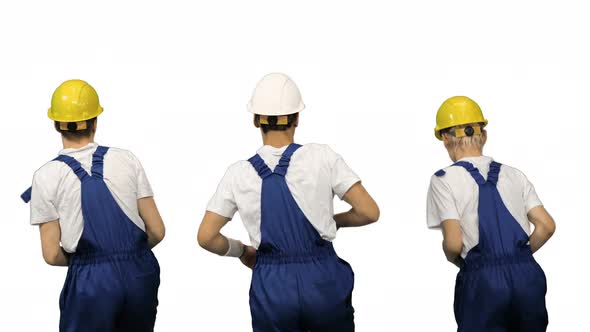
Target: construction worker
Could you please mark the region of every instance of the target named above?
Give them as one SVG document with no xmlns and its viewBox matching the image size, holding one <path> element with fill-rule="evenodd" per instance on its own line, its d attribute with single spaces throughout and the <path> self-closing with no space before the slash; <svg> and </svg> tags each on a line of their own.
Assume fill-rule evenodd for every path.
<svg viewBox="0 0 590 332">
<path fill-rule="evenodd" d="M 543 206 L 533 186 L 522 172 L 512 167 L 501 164 L 482 154 L 487 138 L 485 127 L 488 123 L 477 103 L 466 97 L 458 96 L 447 99 L 439 108 L 436 119 L 435 137 L 444 143 L 453 164 L 432 176 L 427 201 L 427 223 L 430 228 L 442 228 L 444 253 L 449 261 L 460 267 L 456 282 L 454 310 L 459 332 L 470 332 L 503 331 L 538 332 L 547 330 L 548 318 L 545 304 L 546 282 L 544 272 L 534 259 L 532 254 L 543 246 L 555 231 L 555 223 Z M 531 222 L 535 228 L 531 234 Z"/>
<path fill-rule="evenodd" d="M 207 250 L 220 255 L 240 258 L 243 264 L 253 269 L 250 298 L 253 331 L 354 331 L 353 308 L 351 302 L 353 286 L 353 272 L 350 266 L 336 255 L 331 242 L 335 237 L 337 228 L 361 226 L 376 222 L 379 216 L 379 209 L 356 175 L 339 156 L 326 145 L 314 144 L 300 145 L 294 143 L 295 130 L 299 123 L 299 113 L 305 108 L 300 93 L 294 82 L 284 74 L 274 73 L 266 76 L 258 83 L 248 107 L 249 111 L 254 114 L 254 125 L 261 130 L 263 145 L 254 156 L 246 161 L 240 161 L 230 166 L 209 203 L 198 233 L 198 243 Z M 244 245 L 240 241 L 223 236 L 219 231 L 234 215 L 238 211 L 250 238 L 252 246 Z M 351 205 L 350 211 L 333 215 L 334 194 Z"/>
<path fill-rule="evenodd" d="M 54 122 L 55 128 L 61 135 L 64 148 L 55 159 L 47 163 L 35 172 L 32 187 L 22 195 L 23 201 L 30 202 L 31 212 L 30 220 L 32 225 L 39 225 L 43 257 L 48 264 L 58 266 L 68 266 L 68 272 L 60 298 L 60 331 L 153 331 L 156 316 L 157 294 L 160 281 L 158 263 L 151 249 L 164 238 L 164 226 L 153 198 L 152 190 L 139 160 L 129 151 L 101 146 L 94 142 L 97 125 L 97 116 L 103 112 L 96 91 L 87 83 L 81 80 L 69 80 L 60 85 L 54 92 L 48 115 Z"/>
</svg>

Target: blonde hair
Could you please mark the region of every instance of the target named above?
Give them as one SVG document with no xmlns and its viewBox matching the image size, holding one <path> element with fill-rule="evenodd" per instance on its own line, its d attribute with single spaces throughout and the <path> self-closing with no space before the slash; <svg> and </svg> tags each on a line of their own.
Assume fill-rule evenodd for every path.
<svg viewBox="0 0 590 332">
<path fill-rule="evenodd" d="M 475 147 L 481 149 L 483 149 L 487 139 L 487 133 L 480 124 L 467 124 L 469 125 L 464 125 L 450 128 L 443 134 L 448 138 L 449 142 L 449 147 L 452 148 Z M 456 137 L 450 132 L 454 132 L 454 128 L 464 128 L 468 126 L 478 126 L 482 127 L 480 135 L 467 136 L 461 137 Z"/>
</svg>

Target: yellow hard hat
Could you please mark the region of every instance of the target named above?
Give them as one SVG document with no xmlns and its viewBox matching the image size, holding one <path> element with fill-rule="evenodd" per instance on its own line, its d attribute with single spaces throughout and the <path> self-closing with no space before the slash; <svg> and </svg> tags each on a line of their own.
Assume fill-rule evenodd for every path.
<svg viewBox="0 0 590 332">
<path fill-rule="evenodd" d="M 54 121 L 63 122 L 75 122 L 82 121 L 94 118 L 101 114 L 103 110 L 99 103 L 98 95 L 94 88 L 84 81 L 75 79 L 63 82 L 55 91 L 52 96 L 51 107 L 48 111 L 48 117 Z"/>
<path fill-rule="evenodd" d="M 476 123 L 483 123 L 483 126 L 487 125 L 488 121 L 484 117 L 480 107 L 476 102 L 469 98 L 464 96 L 456 96 L 445 100 L 438 110 L 436 117 L 435 135 L 437 139 L 442 140 L 440 132 L 441 130 L 462 125 Z"/>
</svg>

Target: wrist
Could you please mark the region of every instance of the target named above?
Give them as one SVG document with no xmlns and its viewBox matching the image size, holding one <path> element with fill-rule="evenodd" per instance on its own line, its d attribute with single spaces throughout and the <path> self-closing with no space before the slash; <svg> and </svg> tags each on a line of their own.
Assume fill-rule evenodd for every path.
<svg viewBox="0 0 590 332">
<path fill-rule="evenodd" d="M 238 258 L 241 259 L 246 253 L 247 246 L 246 245 L 242 243 L 242 252 Z"/>
<path fill-rule="evenodd" d="M 228 239 L 228 249 L 224 256 L 231 257 L 238 257 L 238 258 L 242 257 L 245 251 L 245 246 L 241 241 L 229 238 Z"/>
</svg>

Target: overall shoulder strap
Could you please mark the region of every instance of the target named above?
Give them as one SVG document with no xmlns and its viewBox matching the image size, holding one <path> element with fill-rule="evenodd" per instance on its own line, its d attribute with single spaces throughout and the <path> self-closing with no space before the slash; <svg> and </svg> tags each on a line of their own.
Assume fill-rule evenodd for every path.
<svg viewBox="0 0 590 332">
<path fill-rule="evenodd" d="M 487 180 L 492 183 L 492 184 L 497 185 L 498 180 L 499 176 L 499 173 L 501 169 L 502 164 L 492 161 L 490 165 L 490 168 L 488 174 Z"/>
<path fill-rule="evenodd" d="M 104 160 L 104 156 L 107 152 L 109 149 L 108 147 L 100 146 L 96 149 L 96 150 L 93 155 L 91 172 L 93 177 L 96 177 L 101 179 L 103 178 Z"/>
<path fill-rule="evenodd" d="M 434 173 L 435 176 L 440 177 L 444 176 L 446 173 L 444 169 L 441 169 Z"/>
<path fill-rule="evenodd" d="M 248 160 L 257 172 L 259 176 L 263 179 L 271 175 L 273 173 L 272 172 L 261 157 L 257 154 L 254 155 L 254 156 L 249 159 Z"/>
<path fill-rule="evenodd" d="M 474 165 L 469 162 L 465 161 L 460 161 L 455 163 L 451 166 L 459 166 L 465 168 L 470 174 L 478 185 L 482 185 L 486 183 L 486 181 L 483 177 L 479 171 Z"/>
<path fill-rule="evenodd" d="M 85 179 L 88 175 L 88 174 L 83 168 L 79 162 L 72 157 L 65 155 L 60 155 L 52 160 L 54 161 L 59 161 L 63 162 L 69 166 L 76 175 L 81 181 Z M 21 198 L 25 203 L 29 203 L 31 199 L 32 193 L 32 187 L 29 187 L 25 192 L 21 194 Z"/>
<path fill-rule="evenodd" d="M 297 151 L 301 146 L 301 145 L 293 143 L 287 147 L 287 148 L 282 155 L 277 166 L 275 168 L 274 173 L 284 176 L 286 175 L 290 162 L 291 158 L 295 151 Z"/>
<path fill-rule="evenodd" d="M 59 156 L 54 159 L 54 160 L 61 161 L 68 165 L 80 180 L 82 181 L 88 177 L 89 175 L 86 171 L 76 159 L 70 156 L 64 155 L 59 155 Z"/>
<path fill-rule="evenodd" d="M 32 191 L 32 187 L 29 187 L 26 191 L 21 194 L 21 198 L 25 203 L 29 203 L 31 199 Z"/>
</svg>

